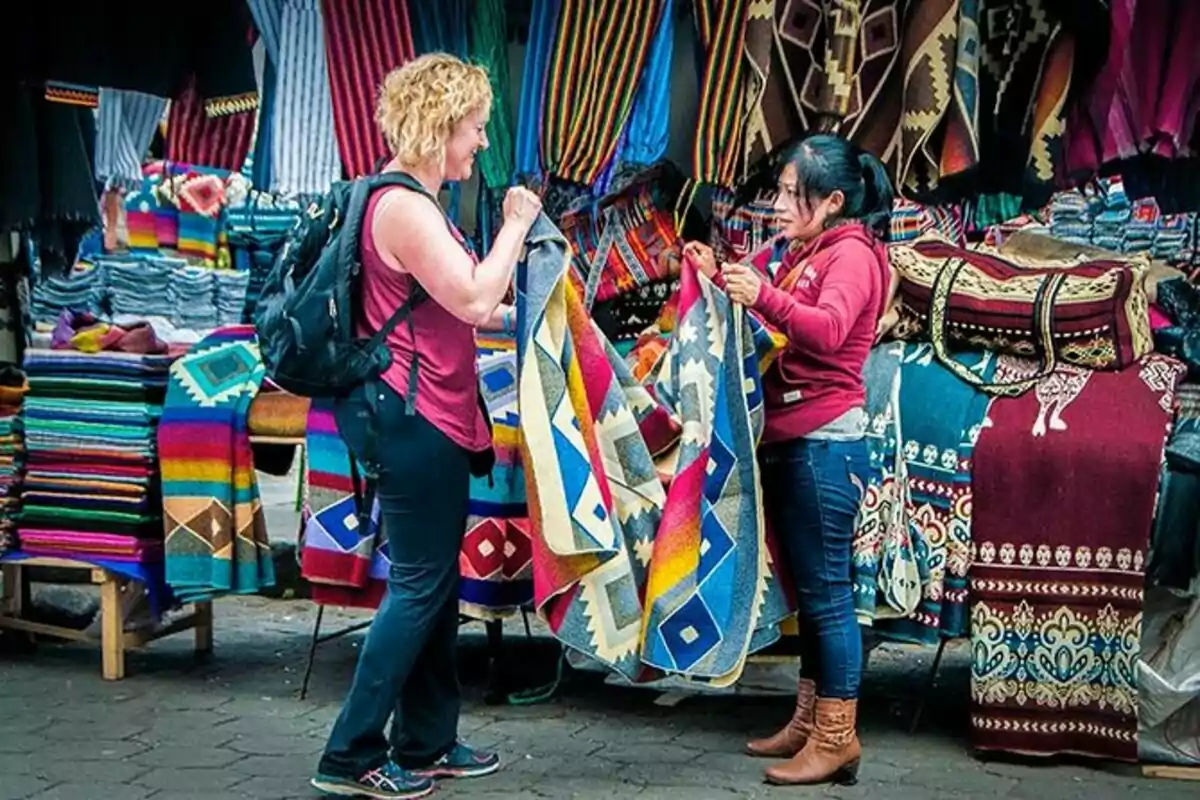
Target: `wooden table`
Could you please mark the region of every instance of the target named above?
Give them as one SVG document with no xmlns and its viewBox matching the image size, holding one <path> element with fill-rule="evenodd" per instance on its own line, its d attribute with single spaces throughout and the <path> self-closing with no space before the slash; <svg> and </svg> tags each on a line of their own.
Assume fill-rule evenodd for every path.
<svg viewBox="0 0 1200 800">
<path fill-rule="evenodd" d="M 28 603 L 29 589 L 25 567 L 48 567 L 89 573 L 91 582 L 100 587 L 100 641 L 102 656 L 102 675 L 105 680 L 116 681 L 125 678 L 125 653 L 159 639 L 183 631 L 194 630 L 196 652 L 201 655 L 211 652 L 213 645 L 213 619 L 211 602 L 194 603 L 192 612 L 162 627 L 147 631 L 124 631 L 121 594 L 133 581 L 125 576 L 82 562 L 69 559 L 34 557 L 0 564 L 3 577 L 3 592 L 0 596 L 0 628 L 80 642 L 96 642 L 95 637 L 85 631 L 31 621 L 23 618 L 24 606 Z"/>
</svg>

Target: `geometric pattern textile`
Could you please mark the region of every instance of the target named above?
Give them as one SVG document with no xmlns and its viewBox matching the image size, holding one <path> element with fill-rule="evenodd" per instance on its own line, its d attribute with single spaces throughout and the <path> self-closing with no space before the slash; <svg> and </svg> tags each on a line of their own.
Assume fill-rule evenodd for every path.
<svg viewBox="0 0 1200 800">
<path fill-rule="evenodd" d="M 865 439 L 868 448 L 870 468 L 857 520 L 853 547 L 852 578 L 856 613 L 860 625 L 870 626 L 879 615 L 912 613 L 911 591 L 903 591 L 914 582 L 911 575 L 915 565 L 905 511 L 906 484 L 903 458 L 899 454 L 901 360 L 905 351 L 903 342 L 890 342 L 872 349 L 864 367 L 864 377 L 868 423 Z M 907 549 L 896 548 L 897 557 L 890 570 L 901 590 L 884 591 L 881 565 L 885 545 L 906 543 L 910 545 Z"/>
<path fill-rule="evenodd" d="M 491 418 L 496 459 L 491 478 L 472 478 L 466 532 L 460 553 L 460 612 L 474 619 L 496 619 L 511 615 L 532 600 L 532 547 L 527 517 L 525 478 L 518 445 L 517 376 L 516 346 L 513 337 L 496 334 L 479 334 L 477 338 L 477 360 L 483 397 Z"/>
<path fill-rule="evenodd" d="M 1042 755 L 1075 754 L 1134 762 L 1138 759 L 1137 663 L 1139 659 L 1145 567 L 1165 442 L 1172 417 L 1176 385 L 1186 371 L 1180 363 L 1153 353 L 1122 372 L 1093 372 L 1066 365 L 1038 382 L 1035 390 L 1017 398 L 999 398 L 993 403 L 977 447 L 974 468 L 974 562 L 971 575 L 972 737 L 975 748 Z M 1007 380 L 1037 374 L 1037 364 L 1003 355 L 996 379 Z"/>
<path fill-rule="evenodd" d="M 646 625 L 642 660 L 663 672 L 685 675 L 717 685 L 730 685 L 739 678 L 749 653 L 771 644 L 779 635 L 778 625 L 793 612 L 777 576 L 763 511 L 763 502 L 756 450 L 764 426 L 764 400 L 760 376 L 785 343 L 781 336 L 773 334 L 687 262 L 681 281 L 678 325 L 652 386 L 682 430 L 662 522 L 655 538 L 646 591 Z"/>
<path fill-rule="evenodd" d="M 873 625 L 880 638 L 908 643 L 933 645 L 942 639 L 963 636 L 967 629 L 968 573 L 971 563 L 972 523 L 972 456 L 992 398 L 959 378 L 936 359 L 930 344 L 896 341 L 874 347 L 866 365 L 868 428 L 867 441 L 872 467 L 856 528 L 853 577 L 856 607 L 860 624 Z M 989 381 L 996 371 L 996 356 L 986 353 L 956 353 L 956 364 Z"/>
<path fill-rule="evenodd" d="M 992 398 L 960 378 L 937 359 L 930 343 L 906 343 L 900 360 L 898 448 L 904 484 L 902 488 L 904 525 L 899 540 L 885 543 L 880 572 L 886 598 L 904 597 L 904 613 L 875 623 L 881 638 L 929 645 L 967 633 L 967 579 L 971 561 L 973 503 L 972 462 L 975 447 Z M 956 365 L 987 382 L 996 372 L 996 356 L 985 352 L 966 352 L 953 355 Z"/>
<path fill-rule="evenodd" d="M 656 373 L 640 384 L 588 315 L 569 275 L 571 248 L 563 234 L 542 217 L 527 241 L 527 261 L 518 269 L 518 363 L 521 433 L 533 551 L 535 607 L 573 658 L 595 661 L 633 683 L 672 675 L 721 684 L 737 680 L 749 652 L 778 638 L 778 622 L 788 615 L 779 582 L 774 580 L 762 516 L 754 451 L 762 426 L 761 372 L 781 343 L 685 262 L 681 288 L 680 325 Z"/>
<path fill-rule="evenodd" d="M 253 326 L 236 325 L 215 330 L 173 364 L 158 435 L 163 491 L 167 583 L 183 603 L 224 594 L 252 594 L 275 584 L 274 567 L 256 478 L 247 424 L 249 408 L 265 374 Z"/>
<path fill-rule="evenodd" d="M 490 479 L 472 477 L 466 530 L 460 552 L 460 613 L 473 619 L 488 620 L 508 617 L 530 603 L 532 596 L 531 547 L 525 508 L 525 483 L 517 445 L 516 378 L 515 344 L 511 337 L 482 333 L 477 338 L 477 361 L 482 392 L 491 417 L 496 461 Z M 301 551 L 301 575 L 311 584 L 313 601 L 321 605 L 375 608 L 382 597 L 391 564 L 377 500 L 368 532 L 359 531 L 350 466 L 351 453 L 339 433 L 329 402 L 316 400 L 310 409 L 307 430 L 308 462 L 304 541 Z"/>
</svg>

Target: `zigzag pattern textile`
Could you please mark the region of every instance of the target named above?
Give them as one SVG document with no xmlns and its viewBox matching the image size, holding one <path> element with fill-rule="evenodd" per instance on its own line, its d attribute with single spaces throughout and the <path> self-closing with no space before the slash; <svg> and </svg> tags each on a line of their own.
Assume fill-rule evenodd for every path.
<svg viewBox="0 0 1200 800">
<path fill-rule="evenodd" d="M 265 374 L 253 325 L 236 325 L 215 330 L 172 365 L 158 438 L 162 474 L 167 581 L 180 601 L 191 602 L 225 594 L 252 594 L 274 585 L 275 577 L 264 514 L 256 480 L 248 426 L 249 409 Z"/>
<path fill-rule="evenodd" d="M 783 340 L 738 308 L 688 262 L 681 281 L 678 329 L 660 363 L 641 384 L 587 315 L 568 275 L 571 248 L 559 232 L 543 219 L 527 246 L 528 261 L 518 272 L 518 354 L 522 441 L 533 542 L 535 601 L 538 612 L 577 661 L 595 661 L 633 682 L 675 675 L 715 685 L 729 685 L 739 678 L 748 654 L 778 639 L 778 623 L 789 614 L 762 515 L 755 449 L 762 429 L 761 373 L 781 347 Z"/>
<path fill-rule="evenodd" d="M 515 344 L 511 337 L 490 336 L 477 339 L 480 380 L 492 423 L 496 462 L 490 483 L 487 478 L 472 478 L 467 526 L 460 554 L 460 612 L 473 618 L 487 620 L 510 616 L 532 599 L 530 536 L 526 519 L 525 482 L 517 445 L 518 432 Z M 372 523 L 365 535 L 358 526 L 349 451 L 337 428 L 332 409 L 327 402 L 314 401 L 309 413 L 307 431 L 308 465 L 305 534 L 301 557 L 302 574 L 311 584 L 313 601 L 323 605 L 376 608 L 385 591 L 390 562 L 377 501 L 371 513 Z"/>
</svg>

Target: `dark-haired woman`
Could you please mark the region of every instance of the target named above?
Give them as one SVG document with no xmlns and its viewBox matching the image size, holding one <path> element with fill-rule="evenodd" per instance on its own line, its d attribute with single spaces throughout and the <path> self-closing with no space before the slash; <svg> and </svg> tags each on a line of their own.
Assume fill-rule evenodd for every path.
<svg viewBox="0 0 1200 800">
<path fill-rule="evenodd" d="M 891 291 L 891 274 L 885 250 L 893 192 L 881 162 L 836 136 L 812 136 L 795 147 L 781 172 L 774 209 L 781 233 L 748 264 L 726 264 L 718 271 L 709 248 L 692 243 L 687 251 L 733 300 L 749 308 L 786 335 L 789 344 L 764 377 L 767 419 L 759 455 L 767 510 L 789 565 L 797 593 L 801 626 L 801 670 L 794 716 L 777 734 L 747 744 L 750 755 L 789 759 L 766 770 L 767 781 L 778 784 L 851 783 L 856 779 L 861 750 L 856 731 L 857 702 L 863 655 L 851 584 L 852 541 L 868 468 L 863 368 Z"/>
</svg>

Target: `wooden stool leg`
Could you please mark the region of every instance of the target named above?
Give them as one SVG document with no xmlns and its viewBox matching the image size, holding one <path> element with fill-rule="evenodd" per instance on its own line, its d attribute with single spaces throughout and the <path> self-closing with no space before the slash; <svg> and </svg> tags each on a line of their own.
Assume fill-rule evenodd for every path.
<svg viewBox="0 0 1200 800">
<path fill-rule="evenodd" d="M 195 628 L 195 651 L 197 655 L 205 656 L 211 654 L 213 650 L 213 609 L 211 601 L 195 603 L 195 613 L 196 617 Z"/>
<path fill-rule="evenodd" d="M 111 681 L 123 680 L 125 674 L 125 657 L 124 624 L 121 597 L 121 582 L 109 573 L 105 574 L 100 586 L 101 596 L 100 612 L 101 616 L 103 679 Z"/>
<path fill-rule="evenodd" d="M 21 567 L 15 564 L 6 564 L 1 567 L 3 580 L 3 594 L 0 598 L 0 612 L 12 618 L 21 619 L 23 610 L 22 571 Z"/>
</svg>

